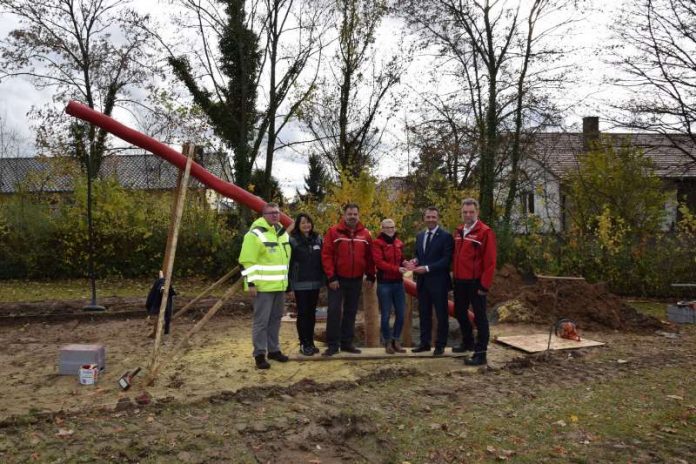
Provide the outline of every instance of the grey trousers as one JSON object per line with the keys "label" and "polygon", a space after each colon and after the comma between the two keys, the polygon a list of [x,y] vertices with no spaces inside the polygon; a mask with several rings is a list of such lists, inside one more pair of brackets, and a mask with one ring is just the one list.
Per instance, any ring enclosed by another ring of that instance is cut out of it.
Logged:
{"label": "grey trousers", "polygon": [[285,292],[280,291],[278,292],[258,292],[254,300],[253,307],[254,307],[252,333],[253,351],[253,356],[280,351],[279,336],[279,332],[284,309]]}

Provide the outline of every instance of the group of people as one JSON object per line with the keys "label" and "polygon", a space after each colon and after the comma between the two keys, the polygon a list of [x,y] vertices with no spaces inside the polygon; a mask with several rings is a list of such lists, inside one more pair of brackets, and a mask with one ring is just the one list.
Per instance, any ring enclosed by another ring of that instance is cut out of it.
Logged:
{"label": "group of people", "polygon": [[[286,290],[294,293],[297,310],[297,327],[301,355],[312,356],[321,352],[314,344],[315,315],[320,288],[327,286],[328,301],[325,356],[332,356],[339,352],[361,353],[354,343],[355,320],[363,285],[372,286],[375,282],[381,317],[380,331],[386,354],[405,353],[400,341],[405,312],[404,273],[412,272],[416,280],[420,325],[420,343],[412,352],[433,352],[434,357],[444,354],[449,332],[448,291],[454,289],[454,313],[462,333],[462,343],[451,350],[458,353],[473,352],[464,362],[469,365],[485,365],[489,337],[489,326],[486,313],[486,297],[492,283],[496,261],[495,232],[478,218],[479,206],[475,199],[468,198],[462,201],[461,214],[462,222],[452,234],[441,227],[439,211],[436,207],[427,207],[423,213],[424,230],[417,234],[414,252],[407,257],[393,219],[383,219],[379,235],[375,239],[359,219],[359,205],[351,203],[344,206],[342,219],[322,236],[315,231],[312,218],[304,213],[299,214],[289,231],[281,227],[279,205],[267,202],[260,218],[254,221],[244,239],[239,259],[246,289],[254,299],[252,338],[256,368],[270,369],[269,359],[281,362],[289,361],[279,345],[279,333]],[[432,313],[434,309],[437,321],[436,338],[432,341]],[[468,316],[469,307],[473,308],[476,332]],[[396,321],[390,326],[392,308]]]}

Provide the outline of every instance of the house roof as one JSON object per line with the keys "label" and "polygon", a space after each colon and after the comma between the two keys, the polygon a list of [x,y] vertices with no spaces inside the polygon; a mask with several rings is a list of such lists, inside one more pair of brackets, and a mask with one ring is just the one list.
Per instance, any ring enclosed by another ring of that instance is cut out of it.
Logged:
{"label": "house roof", "polygon": [[[21,185],[30,191],[56,192],[69,192],[73,190],[71,170],[75,168],[75,160],[68,158],[38,157],[26,157],[22,158],[0,158],[0,194],[16,193]],[[114,178],[125,188],[133,190],[170,190],[175,188],[179,170],[168,162],[152,154],[137,154],[135,155],[112,155],[104,158],[99,172],[99,178]],[[219,157],[212,154],[205,154],[196,157],[196,162],[200,164],[214,175],[227,180]],[[188,188],[197,189],[206,188],[198,181],[192,178]]]}
{"label": "house roof", "polygon": [[[696,178],[696,145],[689,136],[640,133],[602,133],[603,140],[609,140],[612,145],[617,148],[627,143],[635,147],[642,149],[646,156],[652,160],[655,168],[655,174],[662,178]],[[534,136],[532,157],[538,161],[556,176],[560,177],[569,171],[577,169],[579,156],[585,153],[583,133],[539,133]]]}

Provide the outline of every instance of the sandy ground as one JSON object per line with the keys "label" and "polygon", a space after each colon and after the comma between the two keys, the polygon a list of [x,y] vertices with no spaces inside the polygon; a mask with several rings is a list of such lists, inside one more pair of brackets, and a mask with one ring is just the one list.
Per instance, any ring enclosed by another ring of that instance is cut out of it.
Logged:
{"label": "sandy ground", "polygon": [[[102,408],[113,409],[123,397],[132,401],[146,390],[156,401],[172,400],[190,402],[224,392],[234,392],[246,387],[276,385],[286,386],[305,378],[324,383],[340,380],[355,380],[386,366],[417,366],[421,370],[445,372],[462,366],[462,361],[454,358],[423,359],[337,360],[322,362],[290,362],[285,364],[273,363],[271,370],[261,371],[254,368],[250,335],[251,319],[247,316],[227,316],[214,319],[199,333],[181,356],[164,364],[155,386],[145,388],[144,373],[136,377],[133,388],[123,393],[117,385],[118,378],[127,370],[140,366],[146,370],[154,341],[146,337],[150,327],[144,319],[85,322],[71,321],[53,324],[39,323],[0,328],[0,376],[4,390],[0,402],[0,419],[32,412],[73,412]],[[95,386],[80,385],[76,376],[57,375],[59,347],[72,343],[102,343],[106,349],[106,368]],[[492,327],[492,336],[544,332],[543,326],[499,325]],[[282,323],[281,340],[283,351],[294,354],[298,348],[294,323]],[[502,364],[520,354],[516,351],[492,343],[488,359],[493,365]],[[187,319],[178,323],[162,351],[163,358],[167,358],[174,345],[193,323]],[[317,324],[317,333],[321,331],[323,324]],[[456,321],[450,320],[451,327],[456,327]]]}

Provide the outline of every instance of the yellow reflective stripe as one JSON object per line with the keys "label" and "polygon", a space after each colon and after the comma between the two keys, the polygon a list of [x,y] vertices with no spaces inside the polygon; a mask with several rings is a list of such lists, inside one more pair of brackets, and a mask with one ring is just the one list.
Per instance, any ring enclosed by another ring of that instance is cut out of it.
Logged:
{"label": "yellow reflective stripe", "polygon": [[250,282],[261,280],[262,281],[281,281],[286,280],[287,276],[283,274],[284,275],[252,275],[247,277],[247,281]]}
{"label": "yellow reflective stripe", "polygon": [[283,271],[288,269],[288,265],[254,265],[242,271],[242,275],[247,275],[253,272],[258,271]]}

